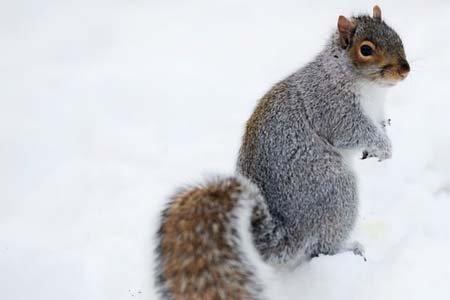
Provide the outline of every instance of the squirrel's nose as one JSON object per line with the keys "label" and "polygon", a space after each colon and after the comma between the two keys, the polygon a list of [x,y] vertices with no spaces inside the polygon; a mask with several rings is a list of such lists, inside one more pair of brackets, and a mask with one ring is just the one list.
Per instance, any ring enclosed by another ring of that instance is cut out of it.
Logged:
{"label": "squirrel's nose", "polygon": [[408,74],[410,71],[410,67],[409,63],[405,60],[402,60],[399,65],[399,73],[402,78],[405,78]]}

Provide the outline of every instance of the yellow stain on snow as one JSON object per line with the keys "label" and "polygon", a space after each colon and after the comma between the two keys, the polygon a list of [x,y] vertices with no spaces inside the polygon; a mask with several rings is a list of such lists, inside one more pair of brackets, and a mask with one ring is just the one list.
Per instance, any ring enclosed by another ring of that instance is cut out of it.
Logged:
{"label": "yellow stain on snow", "polygon": [[372,239],[376,239],[378,240],[383,238],[385,234],[386,230],[386,228],[385,224],[381,221],[373,220],[375,221],[369,221],[364,223],[362,227],[363,227],[363,231]]}

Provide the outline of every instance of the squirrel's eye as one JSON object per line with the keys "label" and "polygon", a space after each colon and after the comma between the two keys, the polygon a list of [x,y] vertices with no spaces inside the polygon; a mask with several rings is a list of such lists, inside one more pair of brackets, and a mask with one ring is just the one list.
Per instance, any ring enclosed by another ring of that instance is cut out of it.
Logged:
{"label": "squirrel's eye", "polygon": [[363,45],[360,47],[360,51],[363,56],[369,56],[373,55],[373,53],[374,51],[372,47],[368,45]]}

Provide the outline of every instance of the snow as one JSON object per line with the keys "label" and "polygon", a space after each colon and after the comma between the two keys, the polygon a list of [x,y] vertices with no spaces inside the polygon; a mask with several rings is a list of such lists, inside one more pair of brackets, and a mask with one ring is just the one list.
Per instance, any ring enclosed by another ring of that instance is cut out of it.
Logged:
{"label": "snow", "polygon": [[[308,61],[323,45],[336,24],[337,15],[371,11],[372,1],[243,1],[81,0],[76,2],[43,0],[37,1],[4,1],[0,13],[0,77],[2,84],[0,95],[0,297],[6,300],[33,299],[155,299],[152,279],[154,235],[160,209],[173,190],[181,184],[198,181],[209,174],[228,174],[232,172],[244,125],[258,99],[270,86]],[[387,97],[387,114],[393,119],[389,131],[394,147],[393,159],[380,163],[375,160],[355,161],[361,192],[361,215],[353,237],[365,245],[368,261],[348,253],[315,259],[289,274],[273,274],[267,290],[273,299],[448,299],[450,295],[450,143],[449,56],[450,4],[446,1],[379,1],[384,17],[403,37],[412,72],[406,81],[391,89]]]}

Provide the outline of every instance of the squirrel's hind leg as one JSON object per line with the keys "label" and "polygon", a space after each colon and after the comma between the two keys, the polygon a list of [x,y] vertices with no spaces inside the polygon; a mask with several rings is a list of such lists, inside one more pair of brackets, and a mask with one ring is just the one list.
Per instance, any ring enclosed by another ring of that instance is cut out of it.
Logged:
{"label": "squirrel's hind leg", "polygon": [[363,261],[367,261],[367,259],[365,255],[365,250],[363,245],[357,241],[353,241],[351,242],[345,242],[342,246],[338,247],[325,247],[317,245],[317,244],[309,249],[307,253],[309,258],[314,258],[319,256],[320,254],[325,255],[334,255],[347,252],[353,252],[354,255],[360,256],[365,260]]}

